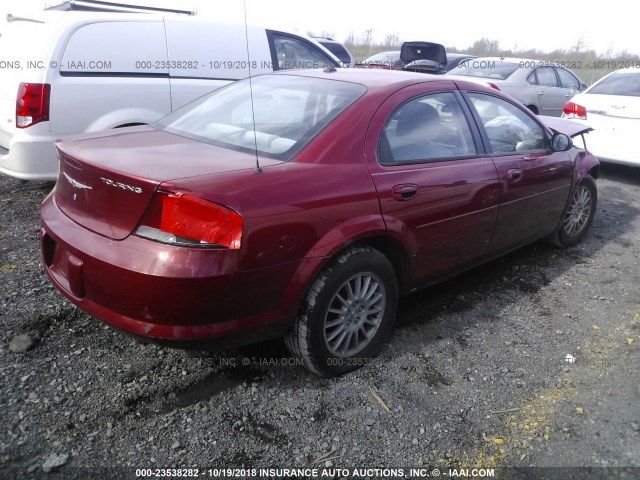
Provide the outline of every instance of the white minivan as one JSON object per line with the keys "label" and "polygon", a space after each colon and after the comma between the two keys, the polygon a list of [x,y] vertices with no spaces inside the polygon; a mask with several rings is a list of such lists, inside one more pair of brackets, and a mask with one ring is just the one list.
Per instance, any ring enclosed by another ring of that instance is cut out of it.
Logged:
{"label": "white minivan", "polygon": [[123,14],[72,12],[44,12],[35,19],[16,19],[8,24],[0,39],[0,172],[24,180],[56,180],[58,165],[53,142],[67,135],[150,123],[206,93],[241,78],[282,69],[338,67],[340,61],[316,41],[303,35],[241,25],[226,25],[178,15]]}

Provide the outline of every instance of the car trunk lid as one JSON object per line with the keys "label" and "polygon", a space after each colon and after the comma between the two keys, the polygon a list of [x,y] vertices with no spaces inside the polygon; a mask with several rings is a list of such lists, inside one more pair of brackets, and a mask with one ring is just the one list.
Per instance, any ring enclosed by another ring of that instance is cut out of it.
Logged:
{"label": "car trunk lid", "polygon": [[[587,108],[587,119],[589,119],[589,115],[600,115],[621,118],[640,119],[640,97],[636,96],[605,95],[603,94],[585,94],[581,96],[582,105]],[[575,103],[581,103],[577,99]]]}
{"label": "car trunk lid", "polygon": [[[92,231],[116,240],[124,239],[135,229],[154,193],[163,182],[173,181],[183,178],[255,168],[256,156],[196,141],[144,126],[127,128],[120,131],[89,134],[73,137],[73,141],[64,141],[57,144],[60,157],[60,170],[54,197],[61,210],[74,221]],[[278,161],[260,158],[262,167],[279,163]]]}
{"label": "car trunk lid", "polygon": [[405,69],[419,70],[427,72],[444,72],[447,64],[446,50],[444,46],[440,44],[429,42],[404,42],[401,47],[400,57],[405,66]]}

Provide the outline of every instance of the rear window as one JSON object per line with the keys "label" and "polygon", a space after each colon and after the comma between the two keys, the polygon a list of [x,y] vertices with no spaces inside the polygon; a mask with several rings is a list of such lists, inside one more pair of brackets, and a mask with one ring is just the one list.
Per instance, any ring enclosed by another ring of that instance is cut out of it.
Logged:
{"label": "rear window", "polygon": [[503,80],[507,79],[518,70],[520,64],[508,62],[492,61],[474,59],[462,63],[457,67],[451,70],[449,73],[457,75],[488,78]]}
{"label": "rear window", "polygon": [[156,128],[181,136],[235,150],[259,154],[269,158],[289,160],[325,127],[366,91],[365,87],[359,84],[324,79],[285,75],[265,75],[243,80],[213,92],[175,111],[155,124]]}
{"label": "rear window", "polygon": [[585,93],[592,94],[631,96],[640,96],[640,72],[634,72],[630,73],[613,73],[594,86]]}

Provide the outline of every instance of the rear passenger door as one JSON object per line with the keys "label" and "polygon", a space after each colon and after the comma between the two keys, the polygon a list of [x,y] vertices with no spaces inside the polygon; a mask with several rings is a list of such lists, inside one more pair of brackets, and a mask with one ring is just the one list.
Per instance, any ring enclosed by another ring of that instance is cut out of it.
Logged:
{"label": "rear passenger door", "polygon": [[493,162],[483,152],[480,140],[453,82],[440,81],[403,88],[387,99],[375,114],[366,136],[366,158],[379,198],[383,217],[391,234],[405,241],[413,256],[413,278],[416,283],[445,274],[472,263],[485,254],[496,222],[500,187]]}
{"label": "rear passenger door", "polygon": [[550,146],[550,139],[546,129],[539,124],[529,112],[502,98],[487,93],[469,92],[465,94],[481,128],[481,132],[495,164],[501,184],[501,198],[497,226],[492,241],[492,251],[507,250],[549,234],[557,227],[571,187],[572,163],[569,152],[552,152]]}

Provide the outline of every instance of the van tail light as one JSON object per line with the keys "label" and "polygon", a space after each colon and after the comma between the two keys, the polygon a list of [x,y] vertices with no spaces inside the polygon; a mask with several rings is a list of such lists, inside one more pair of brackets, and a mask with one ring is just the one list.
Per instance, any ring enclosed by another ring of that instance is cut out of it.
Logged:
{"label": "van tail light", "polygon": [[136,235],[164,243],[190,247],[207,248],[225,248],[233,250],[239,249],[241,244],[243,219],[241,215],[226,207],[200,198],[189,193],[179,193],[157,192],[148,206],[138,227],[135,232]]}
{"label": "van tail light", "polygon": [[570,101],[565,104],[562,117],[570,119],[576,119],[587,120],[587,112],[586,107],[577,104]]}
{"label": "van tail light", "polygon": [[26,128],[40,122],[49,120],[50,93],[51,89],[50,84],[28,83],[22,82],[19,86],[16,101],[16,126],[19,128]]}

